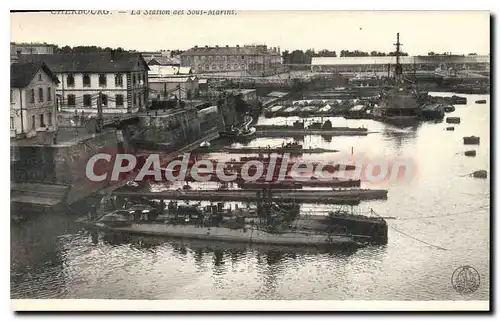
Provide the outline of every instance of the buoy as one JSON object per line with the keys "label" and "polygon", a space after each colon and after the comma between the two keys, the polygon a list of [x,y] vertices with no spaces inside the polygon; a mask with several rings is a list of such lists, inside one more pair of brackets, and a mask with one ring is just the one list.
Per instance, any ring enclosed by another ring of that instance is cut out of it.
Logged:
{"label": "buoy", "polygon": [[479,145],[480,143],[480,137],[472,136],[468,136],[464,137],[463,136],[464,144],[469,145]]}
{"label": "buoy", "polygon": [[452,126],[450,127],[446,127],[446,130],[449,131],[454,131],[454,127]]}
{"label": "buoy", "polygon": [[446,119],[446,123],[453,124],[460,124],[460,121],[461,123],[460,117],[447,117]]}
{"label": "buoy", "polygon": [[476,155],[476,151],[474,150],[468,150],[470,151],[465,151],[465,156],[475,157]]}
{"label": "buoy", "polygon": [[473,172],[472,176],[475,178],[487,178],[487,171],[485,170],[479,170],[474,172]]}

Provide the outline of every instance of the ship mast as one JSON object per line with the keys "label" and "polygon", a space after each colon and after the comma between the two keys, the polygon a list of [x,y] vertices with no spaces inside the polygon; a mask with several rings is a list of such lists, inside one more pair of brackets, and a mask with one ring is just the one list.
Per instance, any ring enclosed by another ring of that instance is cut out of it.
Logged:
{"label": "ship mast", "polygon": [[398,87],[402,80],[402,66],[400,62],[400,53],[401,53],[400,49],[402,45],[399,40],[399,33],[397,33],[397,41],[394,45],[396,46],[396,50],[395,54],[396,56],[395,75],[395,81]]}

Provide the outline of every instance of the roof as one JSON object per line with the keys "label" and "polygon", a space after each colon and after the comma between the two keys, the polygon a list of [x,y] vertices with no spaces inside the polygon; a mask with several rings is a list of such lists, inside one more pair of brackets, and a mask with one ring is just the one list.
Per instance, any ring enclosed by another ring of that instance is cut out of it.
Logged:
{"label": "roof", "polygon": [[150,78],[149,77],[148,82],[152,83],[156,82],[157,83],[183,83],[194,80],[190,78],[196,78],[194,77],[180,77],[176,78],[174,77],[164,78],[160,77],[158,78]]}
{"label": "roof", "polygon": [[54,73],[63,72],[126,72],[135,68],[135,64],[139,61],[143,63],[145,69],[150,70],[140,53],[122,52],[115,52],[113,56],[111,52],[94,52],[92,53],[70,53],[66,54],[26,55],[20,55],[19,62],[38,61],[43,61]]}
{"label": "roof", "polygon": [[11,46],[24,47],[56,47],[58,46],[54,44],[40,43],[19,43],[11,42],[10,44]]}
{"label": "roof", "polygon": [[52,71],[44,63],[38,62],[28,62],[26,63],[15,63],[11,64],[11,80],[10,82],[11,88],[23,88],[27,86],[32,80],[40,69],[43,69],[46,74],[57,84],[59,81]]}
{"label": "roof", "polygon": [[279,55],[279,53],[274,51],[269,50],[269,48],[262,46],[254,46],[232,47],[227,46],[225,47],[194,47],[182,53],[180,56],[207,56],[212,55],[216,56],[221,55],[254,55],[258,54],[263,55]]}
{"label": "roof", "polygon": [[[313,57],[310,65],[363,65],[396,64],[396,56],[367,56],[363,57]],[[440,55],[433,56],[400,56],[400,64],[427,63],[438,63],[442,62],[453,63],[489,63],[490,59],[489,56],[462,56]]]}
{"label": "roof", "polygon": [[148,64],[149,65],[158,65],[171,66],[180,65],[180,61],[179,58],[174,57],[160,56],[154,56],[148,57],[143,57]]}

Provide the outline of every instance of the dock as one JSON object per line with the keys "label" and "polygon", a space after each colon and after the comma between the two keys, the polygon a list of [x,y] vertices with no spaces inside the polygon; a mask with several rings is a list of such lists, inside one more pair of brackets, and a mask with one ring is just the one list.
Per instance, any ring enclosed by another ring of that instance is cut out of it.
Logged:
{"label": "dock", "polygon": [[255,136],[260,137],[280,137],[290,135],[297,136],[314,135],[337,136],[366,136],[371,133],[376,133],[374,132],[364,131],[360,131],[356,129],[348,130],[338,130],[334,131],[323,129],[293,129],[271,128],[266,129],[258,129],[255,134]]}
{"label": "dock", "polygon": [[[271,197],[273,201],[282,202],[312,203],[321,204],[344,204],[357,205],[362,200],[387,199],[387,190],[349,189],[351,190],[303,190],[273,191]],[[262,200],[262,189],[228,190],[168,190],[159,192],[155,192],[136,190],[126,190],[120,189],[113,192],[113,195],[124,197],[142,197],[158,199],[197,200],[220,201],[243,201],[256,202]]]}
{"label": "dock", "polygon": [[223,147],[208,147],[198,148],[193,151],[193,153],[203,154],[204,153],[220,153],[243,154],[262,154],[275,153],[306,154],[333,153],[339,152],[339,150],[326,149],[320,148],[311,148],[307,149],[301,148],[291,148],[273,147],[269,148],[263,147],[243,147],[239,148]]}

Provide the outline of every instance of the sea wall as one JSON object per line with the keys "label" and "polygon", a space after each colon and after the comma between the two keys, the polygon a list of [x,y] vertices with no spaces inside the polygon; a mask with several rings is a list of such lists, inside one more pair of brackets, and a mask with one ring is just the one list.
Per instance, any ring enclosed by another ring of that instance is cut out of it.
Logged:
{"label": "sea wall", "polygon": [[[11,146],[11,153],[14,157],[11,161],[11,182],[54,184],[66,185],[71,187],[68,196],[68,203],[87,196],[109,184],[106,182],[99,183],[88,180],[85,169],[88,161],[93,155],[104,152],[115,155],[118,151],[118,141],[116,130],[110,129],[108,131],[90,136],[85,139],[80,138],[78,141],[58,144],[46,145],[32,145],[28,146],[18,145]],[[101,162],[102,170],[111,170],[113,163]]]}

